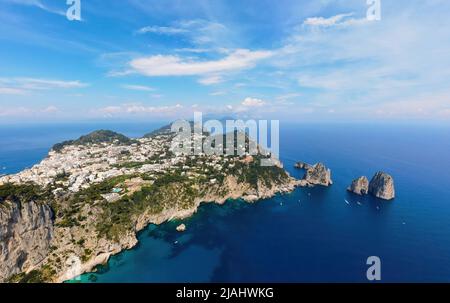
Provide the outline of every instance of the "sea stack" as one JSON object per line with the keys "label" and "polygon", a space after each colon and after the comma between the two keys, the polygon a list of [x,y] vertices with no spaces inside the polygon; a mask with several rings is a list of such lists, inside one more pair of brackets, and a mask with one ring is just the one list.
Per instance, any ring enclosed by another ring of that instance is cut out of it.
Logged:
{"label": "sea stack", "polygon": [[307,164],[303,165],[306,170],[305,177],[304,175],[303,180],[307,182],[310,186],[318,185],[325,186],[329,186],[333,184],[333,182],[331,178],[331,170],[326,168],[324,164],[320,163],[316,164],[312,166]]}
{"label": "sea stack", "polygon": [[183,232],[186,231],[186,225],[184,224],[180,224],[182,225],[177,226],[176,230],[179,232]]}
{"label": "sea stack", "polygon": [[363,176],[356,179],[355,179],[347,190],[358,195],[365,195],[369,193],[369,181],[367,177]]}
{"label": "sea stack", "polygon": [[394,181],[393,177],[383,172],[377,172],[370,182],[369,187],[369,193],[374,196],[381,199],[387,200],[391,200],[395,198],[395,190]]}

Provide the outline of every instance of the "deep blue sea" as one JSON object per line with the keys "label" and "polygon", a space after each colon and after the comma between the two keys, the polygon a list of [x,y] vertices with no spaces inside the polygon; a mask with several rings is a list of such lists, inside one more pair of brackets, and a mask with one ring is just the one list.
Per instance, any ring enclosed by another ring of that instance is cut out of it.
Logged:
{"label": "deep blue sea", "polygon": [[[366,261],[369,256],[378,256],[381,260],[382,282],[450,282],[450,127],[365,124],[281,124],[281,158],[287,170],[296,177],[301,177],[301,173],[293,168],[295,161],[322,162],[332,169],[334,184],[331,188],[298,189],[290,195],[279,196],[250,205],[240,201],[231,201],[223,206],[204,204],[195,216],[182,222],[187,225],[187,232],[180,234],[174,230],[179,222],[171,222],[158,226],[152,225],[139,234],[139,244],[136,248],[113,257],[107,266],[100,267],[97,273],[83,275],[80,281],[115,282],[366,282]],[[162,124],[132,124],[128,123],[104,124],[77,124],[0,126],[0,174],[15,173],[40,161],[54,143],[74,138],[100,128],[118,131],[130,136],[140,136]],[[364,175],[371,177],[378,170],[386,171],[395,177],[397,197],[393,202],[385,202],[372,198],[355,196],[346,192],[346,188],[354,178]]]}

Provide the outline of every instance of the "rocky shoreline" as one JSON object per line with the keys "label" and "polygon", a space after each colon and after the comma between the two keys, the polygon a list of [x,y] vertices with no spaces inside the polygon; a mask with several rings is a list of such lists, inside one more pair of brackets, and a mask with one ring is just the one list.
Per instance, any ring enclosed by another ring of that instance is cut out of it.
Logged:
{"label": "rocky shoreline", "polygon": [[174,220],[182,220],[187,219],[195,215],[202,204],[214,203],[219,205],[223,205],[229,201],[240,199],[248,203],[254,203],[274,197],[279,194],[284,194],[292,192],[296,187],[301,186],[301,182],[291,177],[290,182],[280,187],[266,188],[260,193],[256,194],[246,194],[235,192],[223,197],[210,197],[211,200],[203,201],[202,199],[198,199],[192,208],[185,210],[169,210],[155,216],[148,216],[144,215],[137,221],[135,232],[124,239],[122,247],[104,247],[104,249],[111,248],[112,250],[100,254],[94,259],[87,263],[83,264],[80,271],[73,275],[70,271],[59,276],[54,282],[61,283],[73,279],[82,274],[87,273],[94,272],[97,266],[106,264],[112,256],[116,255],[126,250],[133,249],[138,243],[137,234],[151,224],[158,225]]}
{"label": "rocky shoreline", "polygon": [[150,224],[159,224],[175,219],[182,220],[195,214],[202,203],[224,204],[227,200],[242,199],[249,203],[272,197],[277,194],[291,192],[297,187],[306,184],[291,177],[277,160],[275,166],[265,167],[259,164],[264,155],[251,156],[247,154],[230,156],[185,155],[173,153],[170,148],[173,138],[171,133],[156,133],[140,139],[131,139],[111,131],[98,131],[74,140],[58,144],[41,163],[19,173],[0,178],[0,249],[2,253],[0,265],[0,281],[19,282],[64,282],[84,273],[93,271],[95,267],[108,261],[111,256],[137,245],[137,233]]}
{"label": "rocky shoreline", "polygon": [[[260,152],[256,155],[236,152],[249,146],[235,145],[236,155],[189,155],[173,152],[172,148],[174,136],[169,132],[156,132],[138,139],[131,139],[110,131],[97,131],[78,139],[57,144],[44,160],[31,168],[14,175],[0,176],[0,281],[25,283],[42,282],[62,282],[73,279],[83,273],[92,272],[98,265],[106,263],[110,257],[138,245],[137,233],[150,224],[158,225],[171,220],[183,220],[195,214],[202,203],[223,204],[229,200],[242,199],[249,204],[281,194],[290,193],[297,187],[329,186],[333,184],[331,170],[321,163],[310,165],[299,161],[295,167],[306,170],[304,176],[300,181],[290,176],[279,161],[274,161],[275,165],[268,167],[259,165],[266,156]],[[364,194],[368,192],[384,200],[395,195],[392,177],[383,173],[378,173],[367,186],[365,179],[355,181],[350,190]]]}

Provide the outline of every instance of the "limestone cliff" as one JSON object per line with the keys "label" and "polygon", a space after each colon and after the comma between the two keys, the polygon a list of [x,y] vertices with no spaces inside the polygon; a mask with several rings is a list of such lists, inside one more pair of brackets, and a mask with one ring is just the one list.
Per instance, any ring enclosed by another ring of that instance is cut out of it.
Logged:
{"label": "limestone cliff", "polygon": [[369,188],[369,182],[367,178],[368,177],[363,176],[356,179],[355,179],[347,190],[358,195],[364,195],[368,194]]}
{"label": "limestone cliff", "polygon": [[32,201],[22,203],[18,201],[13,201],[8,200],[0,202],[0,282],[15,274],[28,271],[39,265],[48,255],[53,234],[53,229],[52,210],[48,205]]}
{"label": "limestone cliff", "polygon": [[302,162],[295,163],[295,167],[299,169],[303,169],[306,171],[304,176],[301,182],[301,186],[316,186],[314,185],[329,186],[333,184],[331,176],[331,170],[325,167],[325,164],[319,163],[312,165]]}
{"label": "limestone cliff", "polygon": [[[231,156],[215,155],[188,155],[172,149],[174,139],[171,134],[159,134],[130,141],[119,134],[100,131],[73,141],[65,142],[54,148],[42,162],[17,174],[0,178],[0,247],[2,254],[0,261],[0,281],[23,282],[62,282],[94,269],[98,265],[108,261],[109,257],[137,244],[136,234],[149,224],[160,224],[169,220],[185,218],[195,213],[201,203],[224,203],[229,199],[241,198],[248,202],[271,197],[278,193],[290,192],[297,186],[302,185],[285,171],[279,162],[269,167],[259,165],[266,156],[259,154],[253,156],[236,154]],[[235,142],[235,151],[243,148]]]}
{"label": "limestone cliff", "polygon": [[386,200],[391,200],[395,198],[395,190],[394,181],[393,177],[383,172],[377,172],[374,176],[370,182],[369,187],[369,193],[378,198]]}

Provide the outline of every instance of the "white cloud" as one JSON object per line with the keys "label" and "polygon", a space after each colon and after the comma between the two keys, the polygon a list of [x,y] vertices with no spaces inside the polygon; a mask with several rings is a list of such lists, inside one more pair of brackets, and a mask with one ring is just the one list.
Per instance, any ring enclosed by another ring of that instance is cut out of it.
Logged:
{"label": "white cloud", "polygon": [[193,20],[181,20],[174,22],[168,26],[159,26],[153,25],[144,27],[137,30],[137,34],[148,34],[146,33],[164,35],[182,35],[193,44],[198,45],[207,45],[211,46],[216,45],[220,45],[231,33],[226,26],[220,23],[201,19],[195,19]]}
{"label": "white cloud", "polygon": [[[409,112],[418,117],[420,114],[439,117],[445,116],[446,108],[437,108],[435,100],[448,85],[450,65],[450,44],[447,38],[450,22],[444,10],[450,8],[449,3],[441,1],[424,2],[403,6],[396,1],[384,4],[383,17],[382,21],[369,21],[362,17],[341,16],[334,18],[313,18],[296,28],[281,47],[270,60],[273,67],[284,72],[276,77],[288,84],[285,90],[300,90],[302,105],[314,108],[316,112],[327,113],[331,108],[337,117],[355,119],[354,117],[375,118],[387,117],[393,119]],[[420,93],[427,93],[427,97],[412,103]],[[295,115],[297,108],[293,106],[286,115]],[[411,102],[409,107],[407,99]]]}
{"label": "white cloud", "polygon": [[221,76],[215,75],[211,75],[213,76],[210,76],[203,78],[198,81],[200,84],[207,85],[212,85],[217,84],[223,82],[223,80]]}
{"label": "white cloud", "polygon": [[22,117],[37,117],[48,116],[53,114],[59,111],[57,107],[53,106],[49,106],[45,108],[34,108],[22,106],[17,106],[19,107],[10,107],[8,108],[4,107],[0,108],[0,117],[15,117],[13,118]]}
{"label": "white cloud", "polygon": [[265,105],[266,104],[263,100],[256,98],[246,97],[242,103],[243,106],[250,107],[260,107]]}
{"label": "white cloud", "polygon": [[19,88],[5,87],[0,87],[0,95],[23,95],[27,93],[28,92],[24,90]]}
{"label": "white cloud", "polygon": [[341,14],[333,16],[328,18],[320,17],[315,17],[307,18],[304,22],[303,24],[309,26],[320,26],[327,27],[334,26],[340,24],[342,24],[341,21],[346,18],[350,17],[354,15],[354,13],[348,13],[344,14]]}
{"label": "white cloud", "polygon": [[95,114],[100,114],[104,116],[112,116],[119,115],[117,116],[130,115],[175,115],[185,108],[180,104],[171,105],[163,106],[149,106],[139,103],[127,103],[127,104],[108,106],[90,111]]}
{"label": "white cloud", "polygon": [[82,88],[88,86],[88,84],[78,81],[68,81],[47,79],[29,78],[0,78],[0,85],[6,93],[9,90],[10,93],[17,93],[24,92],[32,90],[40,90],[63,89],[67,89]]}
{"label": "white cloud", "polygon": [[59,109],[55,106],[48,106],[48,107],[43,109],[42,112],[47,113],[54,113],[59,111]]}
{"label": "white cloud", "polygon": [[171,27],[155,26],[147,26],[142,28],[137,31],[138,34],[144,34],[148,33],[165,34],[170,35],[186,33],[189,31],[187,29]]}
{"label": "white cloud", "polygon": [[144,91],[150,92],[156,90],[153,88],[148,86],[138,85],[124,84],[126,85],[122,85],[122,87],[129,90]]}
{"label": "white cloud", "polygon": [[217,92],[213,92],[208,95],[212,96],[219,96],[224,95],[227,93],[224,91],[215,91]]}
{"label": "white cloud", "polygon": [[252,51],[245,49],[240,49],[233,52],[229,55],[221,59],[209,61],[195,61],[177,56],[169,56],[159,55],[135,59],[130,62],[130,64],[134,71],[147,76],[181,76],[204,75],[214,73],[236,71],[253,67],[258,61],[269,58],[273,55],[271,51]]}

